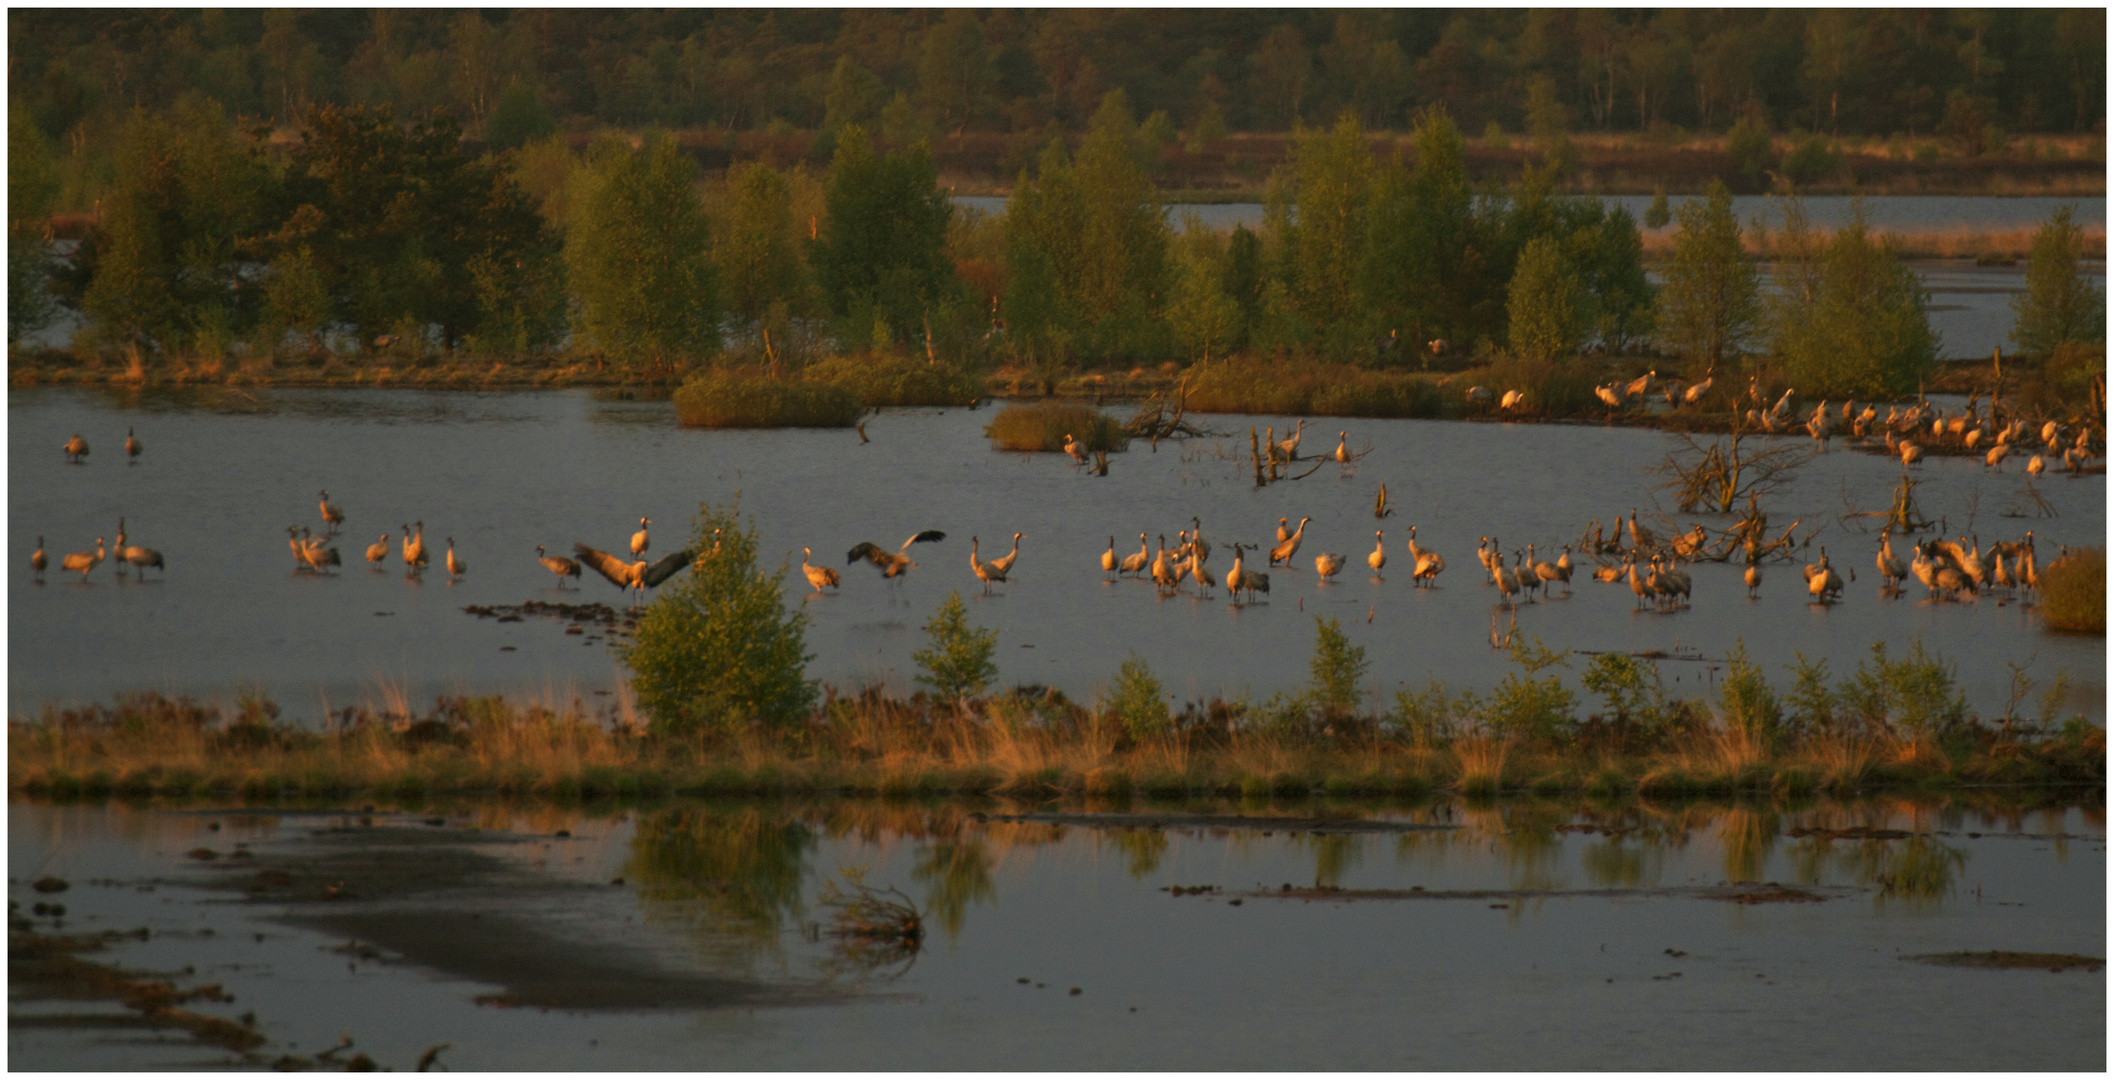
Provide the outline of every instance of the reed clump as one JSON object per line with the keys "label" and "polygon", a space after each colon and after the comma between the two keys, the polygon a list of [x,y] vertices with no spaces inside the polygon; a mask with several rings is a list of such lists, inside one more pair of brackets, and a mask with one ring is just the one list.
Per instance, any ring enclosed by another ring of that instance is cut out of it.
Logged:
{"label": "reed clump", "polygon": [[1110,452],[1127,450],[1129,436],[1122,423],[1087,405],[1045,401],[1027,405],[1008,406],[996,415],[984,431],[998,450],[1029,452],[1062,452],[1067,435],[1089,451]]}
{"label": "reed clump", "polygon": [[836,384],[794,379],[776,379],[760,373],[729,370],[707,372],[684,383],[673,395],[680,422],[685,426],[724,428],[853,427],[865,408],[858,394],[850,388]]}
{"label": "reed clump", "polygon": [[2105,573],[2105,548],[2096,547],[2072,550],[2040,572],[2040,596],[2038,610],[2044,625],[2053,630],[2104,635],[2106,631]]}
{"label": "reed clump", "polygon": [[802,378],[811,382],[840,386],[852,390],[866,407],[928,406],[966,406],[974,403],[986,391],[983,378],[950,363],[915,359],[900,356],[840,355],[816,361],[803,370]]}
{"label": "reed clump", "polygon": [[1252,359],[1236,359],[1206,367],[1194,374],[1186,405],[1193,411],[1215,413],[1392,418],[1436,418],[1446,414],[1437,381],[1421,375],[1315,363],[1269,363]]}

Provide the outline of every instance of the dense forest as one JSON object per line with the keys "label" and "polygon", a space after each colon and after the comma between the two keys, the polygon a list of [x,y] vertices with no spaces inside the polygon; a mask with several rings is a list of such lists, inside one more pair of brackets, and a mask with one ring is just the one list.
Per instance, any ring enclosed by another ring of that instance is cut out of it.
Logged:
{"label": "dense forest", "polygon": [[[1867,395],[1911,390],[1936,358],[1922,294],[1889,242],[1856,223],[1828,238],[1799,224],[1800,155],[1831,155],[1824,131],[1928,131],[1967,153],[2010,130],[2073,131],[2101,126],[2102,11],[1844,12],[1055,12],[378,12],[11,12],[9,340],[77,311],[76,355],[217,366],[231,356],[325,366],[336,355],[531,357],[671,381],[708,358],[784,373],[854,355],[1017,365],[1046,372],[1249,356],[1423,368],[1438,354],[1505,366],[1551,400],[1592,401],[1591,382],[1565,366],[1582,351],[1665,350],[1703,377],[1723,361],[1764,351],[1809,382]],[[1654,203],[1647,224],[1678,222],[1663,290],[1648,282],[1638,221],[1564,184],[1578,165],[1571,132],[1677,125],[1728,126],[1727,142],[1804,124],[1807,144],[1769,161],[1787,225],[1771,243],[1808,283],[1799,303],[1763,304],[1726,186],[1712,181],[1704,199]],[[1263,227],[1219,232],[1164,216],[1160,167],[1178,126],[1207,141],[1241,126],[1289,134],[1262,187]],[[1007,213],[989,217],[952,202],[933,148],[971,130],[1019,141]],[[2066,215],[2047,229],[2050,321],[2037,350],[2098,336],[2092,296],[2072,296],[2079,232]],[[804,124],[800,153],[700,160],[697,127],[770,132]],[[1473,174],[1477,126],[1523,131],[1522,163],[1500,182]],[[77,212],[61,248],[52,211]]]}
{"label": "dense forest", "polygon": [[2004,132],[2091,133],[2104,123],[2104,9],[1290,10],[1196,8],[948,11],[848,9],[662,10],[10,10],[9,91],[52,141],[86,141],[115,130],[131,107],[164,107],[189,90],[217,98],[231,113],[293,125],[315,104],[388,104],[404,117],[447,107],[472,138],[512,139],[548,124],[819,130],[845,122],[921,127],[934,133],[1082,131],[1107,91],[1122,89],[1141,118],[1163,112],[1180,130],[1283,131],[1353,112],[1368,129],[1403,130],[1416,107],[1443,102],[1465,131],[1526,130],[1555,109],[1578,131],[1726,130],[1746,116],[1775,129],[1854,135]]}

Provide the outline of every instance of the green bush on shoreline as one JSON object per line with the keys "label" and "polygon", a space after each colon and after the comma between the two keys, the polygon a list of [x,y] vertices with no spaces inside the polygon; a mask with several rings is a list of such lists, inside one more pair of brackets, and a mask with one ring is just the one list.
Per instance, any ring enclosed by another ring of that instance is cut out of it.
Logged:
{"label": "green bush on shoreline", "polygon": [[691,379],[675,392],[674,399],[680,423],[686,426],[721,428],[844,427],[855,425],[865,406],[856,392],[840,385],[799,380],[774,379],[764,375],[734,371],[712,371]]}

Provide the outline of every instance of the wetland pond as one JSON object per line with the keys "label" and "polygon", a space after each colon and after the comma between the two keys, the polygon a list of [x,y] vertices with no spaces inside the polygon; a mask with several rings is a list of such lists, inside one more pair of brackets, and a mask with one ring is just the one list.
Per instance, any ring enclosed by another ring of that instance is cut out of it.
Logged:
{"label": "wetland pond", "polygon": [[[1292,1069],[2104,1070],[2106,820],[2097,792],[2084,804],[1973,792],[1934,802],[1731,804],[1220,802],[1055,806],[893,802],[681,802],[582,809],[465,804],[449,808],[193,809],[13,803],[9,815],[10,896],[18,927],[117,939],[86,959],[218,987],[233,1000],[185,1007],[252,1026],[266,1041],[247,1058],[123,1024],[115,1003],[50,1000],[15,980],[8,1060],[23,1069],[204,1068],[313,1055],[341,1043],[401,1071],[434,1046],[454,1070]],[[923,910],[922,946],[860,949],[832,934],[828,884],[853,867]],[[1991,951],[2047,955],[2007,970],[1983,962]]]}
{"label": "wetland pond", "polygon": [[[355,704],[428,706],[437,694],[500,693],[540,700],[613,700],[620,664],[603,634],[569,635],[555,618],[504,622],[465,615],[465,606],[591,600],[622,607],[625,595],[592,574],[562,590],[536,560],[536,545],[567,554],[575,540],[622,552],[642,515],[653,518],[651,557],[679,549],[699,502],[739,502],[756,527],[764,566],[790,560],[786,600],[809,614],[810,675],[847,690],[873,682],[909,694],[925,624],[952,589],[968,600],[971,623],[998,630],[999,685],[1052,685],[1083,701],[1103,690],[1127,655],[1143,656],[1176,700],[1296,691],[1308,680],[1317,615],[1335,617],[1371,661],[1368,703],[1385,711],[1397,690],[1439,681],[1484,693],[1516,668],[1490,637],[1504,613],[1473,555],[1481,535],[1550,559],[1596,518],[1609,527],[1636,507],[1663,536],[1728,517],[1655,516],[1659,465],[1679,440],[1657,431],[1586,425],[1316,419],[1306,452],[1332,449],[1336,427],[1364,457],[1258,490],[1246,463],[1248,433],[1282,417],[1199,416],[1224,437],[1131,447],[1095,478],[1056,454],[996,453],[981,432],[997,409],[893,409],[866,420],[867,444],[851,430],[713,431],[678,427],[671,404],[599,400],[588,391],[464,392],[301,390],[101,391],[14,389],[9,395],[9,710],[15,717],[147,689],[227,701],[239,693],[267,694],[297,723]],[[1769,563],[1759,600],[1747,600],[1738,565],[1694,564],[1693,607],[1672,613],[1639,612],[1628,590],[1577,574],[1570,595],[1518,606],[1518,630],[1556,649],[1650,651],[1702,659],[1659,664],[1670,691],[1706,697],[1726,652],[1739,643],[1781,687],[1796,653],[1826,660],[1839,680],[1882,641],[1896,657],[1915,638],[1953,663],[1973,709],[2000,716],[2016,663],[2045,687],[2060,670],[2072,679],[2071,707],[2103,723],[2105,639],[2042,632],[2030,606],[1988,594],[1978,602],[1930,603],[1919,587],[1885,598],[1872,563],[1878,530],[1843,513],[1885,510],[1903,470],[1892,458],[1846,450],[1839,439],[1766,504],[1772,536],[1796,519],[1837,566],[1857,572],[1840,605],[1810,607],[1795,563]],[[2034,531],[2044,563],[2063,545],[2104,543],[2104,475],[2027,477],[2017,456],[1997,472],[1970,458],[1932,458],[1914,472],[1922,514],[1985,544]],[[1293,567],[1276,569],[1267,601],[1235,609],[1221,590],[1157,600],[1150,581],[1105,581],[1098,560],[1113,535],[1119,555],[1136,551],[1139,532],[1173,539],[1195,516],[1217,551],[1207,567],[1223,576],[1234,540],[1269,547],[1279,516],[1313,518]],[[106,563],[87,582],[56,569],[62,555],[112,537],[122,516],[131,542],[163,551],[167,572],[120,581]],[[293,572],[286,526],[317,527],[319,489],[346,513],[342,567],[325,577]],[[843,554],[862,540],[891,549],[919,529],[944,529],[947,539],[910,550],[920,565],[893,583]],[[362,549],[422,519],[434,567],[410,579],[396,553],[371,570]],[[985,596],[966,564],[973,536],[986,559],[1004,553],[1014,531],[1026,534],[1010,581]],[[1404,540],[1410,526],[1450,564],[1433,589],[1412,589]],[[797,572],[803,546],[843,574],[841,592],[813,595]],[[59,445],[79,431],[94,447],[87,465],[66,466]],[[1348,556],[1349,569],[1321,585],[1312,564],[1322,551]],[[1387,531],[1384,581],[1365,568],[1377,526]],[[41,534],[54,568],[36,585],[26,564]],[[439,563],[449,537],[469,569],[454,582]],[[1376,522],[1371,505],[1382,481],[1397,512]],[[147,447],[136,465],[122,461],[128,426]]]}

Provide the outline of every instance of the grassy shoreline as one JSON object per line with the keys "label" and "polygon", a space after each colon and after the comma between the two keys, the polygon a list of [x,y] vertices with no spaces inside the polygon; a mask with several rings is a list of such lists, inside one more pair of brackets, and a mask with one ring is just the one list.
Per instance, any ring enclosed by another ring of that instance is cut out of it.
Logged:
{"label": "grassy shoreline", "polygon": [[1977,724],[1944,738],[1923,734],[1830,734],[1770,745],[1724,728],[1705,727],[1643,745],[1601,733],[1559,741],[1487,734],[1414,737],[1352,722],[1336,733],[1211,728],[1224,703],[1213,703],[1199,723],[1133,738],[1119,719],[1065,702],[1060,694],[998,696],[957,708],[869,694],[829,700],[804,727],[772,735],[756,730],[716,736],[657,734],[618,713],[601,717],[490,698],[443,699],[429,715],[382,717],[350,711],[322,733],[277,721],[275,706],[250,700],[236,713],[154,694],[128,696],[113,705],[9,721],[9,791],[42,798],[217,799],[507,797],[577,800],[681,796],[1118,798],[1495,797],[1519,794],[1608,799],[1847,795],[2003,786],[2022,790],[2105,787],[2105,731],[2071,724],[2058,734]]}

